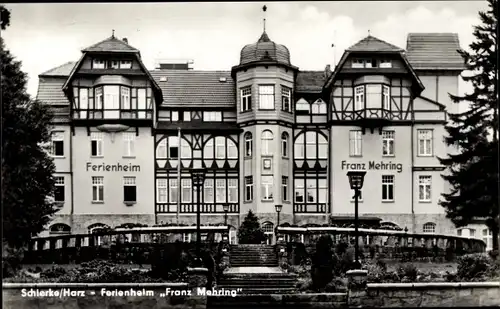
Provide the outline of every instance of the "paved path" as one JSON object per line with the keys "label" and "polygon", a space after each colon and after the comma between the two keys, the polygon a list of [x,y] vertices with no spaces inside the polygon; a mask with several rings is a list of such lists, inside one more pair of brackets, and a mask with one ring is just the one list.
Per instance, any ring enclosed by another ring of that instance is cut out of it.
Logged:
{"label": "paved path", "polygon": [[283,272],[280,267],[231,267],[225,273],[231,274],[235,274],[242,273],[240,274],[257,273],[283,273]]}

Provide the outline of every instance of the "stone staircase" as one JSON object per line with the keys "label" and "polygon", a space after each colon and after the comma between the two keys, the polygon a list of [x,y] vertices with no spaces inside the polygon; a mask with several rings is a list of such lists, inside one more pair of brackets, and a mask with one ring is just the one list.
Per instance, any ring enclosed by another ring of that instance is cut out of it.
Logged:
{"label": "stone staircase", "polygon": [[218,281],[217,288],[223,288],[227,290],[237,290],[239,294],[251,295],[260,294],[284,294],[296,292],[296,276],[283,272],[279,267],[274,245],[237,245],[231,247],[230,253],[230,267],[222,276]]}
{"label": "stone staircase", "polygon": [[278,262],[274,246],[270,245],[236,245],[231,247],[230,258],[230,267],[278,267]]}

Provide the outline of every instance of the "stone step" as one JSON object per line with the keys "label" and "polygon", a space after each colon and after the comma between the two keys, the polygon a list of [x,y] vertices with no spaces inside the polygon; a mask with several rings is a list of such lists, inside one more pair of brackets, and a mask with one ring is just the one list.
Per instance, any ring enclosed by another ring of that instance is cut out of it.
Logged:
{"label": "stone step", "polygon": [[239,264],[237,265],[244,265],[242,266],[237,266],[240,267],[245,267],[245,265],[248,265],[250,267],[251,264],[269,264],[277,266],[278,265],[278,261],[276,260],[230,260],[230,265],[233,267],[237,267],[233,265]]}
{"label": "stone step", "polygon": [[[287,294],[296,292],[296,291],[295,287],[281,287],[277,288],[263,287],[246,287],[248,288],[243,288],[240,293],[241,294],[261,294],[265,295],[274,294]],[[227,286],[218,286],[218,288],[223,288],[227,290],[233,289],[233,287]]]}
{"label": "stone step", "polygon": [[285,273],[224,273],[222,279],[226,279],[227,278],[231,279],[238,278],[250,278],[254,279],[271,278],[297,278],[297,275],[293,274]]}
{"label": "stone step", "polygon": [[231,256],[230,259],[232,261],[260,261],[265,260],[263,261],[272,260],[277,261],[277,259],[275,256],[271,257],[253,257],[255,256],[249,257],[237,257]]}
{"label": "stone step", "polygon": [[250,286],[254,287],[259,286],[289,286],[294,287],[296,284],[296,280],[292,279],[285,278],[276,280],[277,279],[263,279],[261,278],[257,280],[241,279],[237,280],[231,279],[223,279],[219,280],[219,284],[226,286],[226,285],[243,287]]}

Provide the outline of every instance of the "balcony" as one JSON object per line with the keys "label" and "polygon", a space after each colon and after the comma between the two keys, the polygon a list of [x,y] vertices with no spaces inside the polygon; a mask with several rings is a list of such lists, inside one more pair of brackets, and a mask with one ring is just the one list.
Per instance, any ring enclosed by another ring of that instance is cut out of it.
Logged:
{"label": "balcony", "polygon": [[[223,205],[226,203],[200,203],[200,213],[219,214],[223,214],[224,212]],[[156,214],[167,213],[177,213],[178,203],[156,203]],[[197,203],[181,203],[180,206],[179,213],[186,214],[196,214],[197,210]],[[239,203],[228,203],[229,207],[228,213],[239,213]]]}
{"label": "balcony", "polygon": [[330,208],[328,204],[326,203],[294,203],[293,207],[294,213],[298,214],[299,213],[312,213],[321,214],[330,213]]}

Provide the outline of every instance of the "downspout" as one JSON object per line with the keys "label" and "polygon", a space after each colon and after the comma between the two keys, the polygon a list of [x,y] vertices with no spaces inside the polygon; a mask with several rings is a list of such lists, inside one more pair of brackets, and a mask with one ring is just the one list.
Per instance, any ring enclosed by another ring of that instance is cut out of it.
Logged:
{"label": "downspout", "polygon": [[74,231],[74,225],[73,227],[74,220],[73,215],[74,217],[74,183],[73,162],[73,142],[74,128],[72,128],[73,124],[71,124],[70,127],[70,139],[69,143],[70,149],[70,156],[69,154],[70,160],[70,165],[71,185],[70,189],[71,191],[71,197],[70,218],[70,223],[71,231]]}
{"label": "downspout", "polygon": [[410,104],[411,104],[411,115],[412,119],[411,124],[411,138],[410,136],[411,148],[410,152],[411,154],[411,191],[410,196],[411,194],[411,207],[412,227],[412,233],[416,233],[416,223],[414,205],[414,189],[415,185],[414,168],[414,149],[415,145],[414,140],[414,128],[415,123],[414,114],[414,102],[412,97]]}

